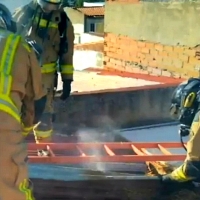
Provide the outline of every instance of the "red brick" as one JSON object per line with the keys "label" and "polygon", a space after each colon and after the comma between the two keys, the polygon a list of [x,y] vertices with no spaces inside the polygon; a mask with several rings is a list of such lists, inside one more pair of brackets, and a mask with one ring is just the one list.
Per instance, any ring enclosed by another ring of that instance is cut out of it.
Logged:
{"label": "red brick", "polygon": [[143,53],[149,54],[150,53],[150,49],[145,47],[143,47],[143,49],[142,47],[140,51]]}
{"label": "red brick", "polygon": [[129,58],[129,61],[134,62],[139,62],[140,60],[137,56],[137,54],[133,54],[135,55],[131,55]]}
{"label": "red brick", "polygon": [[146,47],[150,49],[153,49],[155,47],[155,43],[148,42],[144,42],[146,43]]}
{"label": "red brick", "polygon": [[183,53],[185,48],[183,47],[175,46],[173,51],[176,53],[178,53],[182,54]]}
{"label": "red brick", "polygon": [[169,56],[168,52],[164,51],[160,52],[159,51],[159,56],[165,57]]}
{"label": "red brick", "polygon": [[177,68],[172,65],[169,65],[168,67],[167,65],[165,69],[169,72],[173,72],[181,74],[185,71],[184,70],[183,68]]}
{"label": "red brick", "polygon": [[174,48],[175,47],[169,46],[164,46],[164,50],[168,52],[172,52]]}
{"label": "red brick", "polygon": [[145,55],[139,52],[138,51],[137,56],[139,59],[145,59]]}
{"label": "red brick", "polygon": [[122,50],[121,49],[117,49],[116,52],[118,54],[122,54]]}
{"label": "red brick", "polygon": [[105,47],[104,45],[104,51],[109,51],[109,47]]}
{"label": "red brick", "polygon": [[188,69],[186,72],[187,78],[191,77],[198,78],[199,78],[199,72],[195,70],[190,69],[192,70]]}
{"label": "red brick", "polygon": [[159,44],[155,44],[155,49],[159,51],[163,51],[163,45]]}
{"label": "red brick", "polygon": [[189,62],[189,56],[188,55],[180,54],[178,56],[179,59],[185,62]]}
{"label": "red brick", "polygon": [[143,65],[141,66],[146,66],[144,67],[148,66],[148,61],[144,59],[140,60],[140,63]]}
{"label": "red brick", "polygon": [[172,65],[177,68],[182,68],[183,66],[183,61],[178,59],[173,59],[172,61]]}
{"label": "red brick", "polygon": [[137,44],[138,47],[145,47],[146,45],[146,43],[141,41],[138,41]]}
{"label": "red brick", "polygon": [[158,67],[158,65],[157,61],[153,60],[151,61],[149,61],[148,64],[150,67]]}
{"label": "red brick", "polygon": [[154,49],[150,49],[150,55],[154,56],[154,57],[158,56],[158,51]]}
{"label": "red brick", "polygon": [[196,58],[192,56],[190,56],[189,59],[189,64],[193,64],[193,65],[197,64],[200,65],[200,60],[199,60]]}
{"label": "red brick", "polygon": [[[181,54],[176,53],[178,52],[168,52],[168,56],[171,58],[179,58],[179,55],[183,55]],[[185,54],[185,56],[186,56],[186,55]]]}
{"label": "red brick", "polygon": [[183,69],[186,71],[190,70],[194,70],[194,64],[186,63],[183,64]]}
{"label": "red brick", "polygon": [[192,49],[184,49],[183,53],[184,51],[184,55],[185,54],[189,56],[195,56],[196,52],[196,50]]}
{"label": "red brick", "polygon": [[167,57],[163,58],[162,64],[165,66],[171,66],[172,64],[172,59]]}

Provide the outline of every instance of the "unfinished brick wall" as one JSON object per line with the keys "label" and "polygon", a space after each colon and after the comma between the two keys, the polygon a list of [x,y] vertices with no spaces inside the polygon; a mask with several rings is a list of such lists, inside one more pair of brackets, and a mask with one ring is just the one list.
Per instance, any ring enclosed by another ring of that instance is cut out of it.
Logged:
{"label": "unfinished brick wall", "polygon": [[199,64],[200,68],[200,61],[195,58],[195,54],[196,50],[187,47],[175,46],[168,46],[151,42],[134,40],[128,37],[124,36],[118,36],[108,32],[105,36],[104,51],[104,61],[105,69],[122,71],[129,72],[142,73],[154,75],[171,76],[179,78],[182,78],[187,76],[198,77],[197,68]]}
{"label": "unfinished brick wall", "polygon": [[104,42],[102,41],[98,41],[100,42],[95,42],[80,44],[75,45],[74,49],[77,50],[90,50],[100,52],[104,52]]}
{"label": "unfinished brick wall", "polygon": [[[178,78],[199,77],[200,65],[200,61],[195,58],[195,48],[187,45],[179,44],[174,45],[172,43],[178,41],[178,37],[173,39],[171,43],[167,44],[162,42],[162,36],[160,42],[144,40],[140,40],[140,38],[134,39],[134,34],[139,37],[137,34],[139,29],[141,29],[145,22],[141,21],[137,27],[133,24],[131,28],[129,27],[131,22],[131,18],[134,14],[134,12],[130,15],[130,20],[126,15],[126,10],[131,13],[130,9],[127,6],[121,9],[121,14],[120,11],[120,7],[124,6],[117,1],[126,1],[130,4],[131,1],[127,0],[121,0],[115,1],[115,0],[111,2],[116,4],[112,8],[109,0],[106,4],[106,6],[110,6],[109,11],[105,12],[105,14],[110,15],[106,17],[105,30],[104,55],[104,68],[112,71],[115,70],[123,72],[143,73],[153,75],[173,77]],[[116,21],[119,22],[113,25],[112,24],[114,17],[114,15],[111,19],[111,14],[115,15],[115,6],[116,8]],[[119,23],[123,24],[123,18],[125,26],[115,28]],[[194,35],[193,37],[198,41],[198,36]],[[166,39],[167,35],[163,36],[163,41]],[[192,30],[193,34],[198,31]],[[187,36],[192,39],[192,36],[192,35]],[[148,39],[148,30],[146,36]],[[160,32],[159,32],[160,35],[165,34]],[[123,30],[127,27],[127,31]],[[144,32],[141,31],[141,36]],[[180,32],[179,34],[186,34]],[[132,0],[133,3],[137,2]],[[117,8],[117,4],[120,4]],[[133,29],[133,35],[131,32]],[[158,29],[157,31],[162,31]],[[151,28],[149,25],[149,29]]]}

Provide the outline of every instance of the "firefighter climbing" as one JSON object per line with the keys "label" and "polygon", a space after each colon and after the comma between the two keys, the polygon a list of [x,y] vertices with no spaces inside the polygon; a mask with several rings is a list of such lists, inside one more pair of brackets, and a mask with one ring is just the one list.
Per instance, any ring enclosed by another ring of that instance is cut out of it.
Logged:
{"label": "firefighter climbing", "polygon": [[[12,16],[8,9],[2,4],[0,4],[0,61],[1,74],[0,79],[0,153],[0,200],[7,200],[11,199],[16,200],[30,200],[34,199],[32,196],[31,185],[29,180],[27,162],[26,164],[27,151],[22,132],[26,132],[33,126],[34,116],[34,99],[35,101],[35,106],[40,106],[35,110],[43,109],[46,101],[46,97],[42,87],[42,83],[41,70],[36,57],[35,53],[29,45],[24,41],[20,35],[15,34],[16,29],[16,25],[12,19]],[[41,113],[37,113],[38,118]]]}
{"label": "firefighter climbing", "polygon": [[[34,127],[34,133],[37,143],[44,142],[51,142],[53,130],[52,129],[53,113],[54,115],[53,104],[54,90],[56,86],[57,82],[57,70],[61,73],[63,84],[63,92],[61,96],[61,100],[65,100],[69,97],[71,90],[71,84],[73,80],[73,60],[74,38],[74,32],[72,24],[70,20],[67,16],[62,7],[62,0],[37,0],[30,3],[22,7],[17,9],[13,15],[17,23],[17,31],[25,37],[35,41],[42,46],[41,64],[43,82],[47,92],[47,101],[46,105],[45,110],[42,117],[41,122]],[[48,155],[48,152],[41,150],[43,151],[39,151],[39,155]],[[56,69],[58,65],[59,70]]]}
{"label": "firefighter climbing", "polygon": [[164,176],[162,178],[164,182],[182,182],[195,181],[199,182],[200,180],[200,122],[200,79],[192,78],[186,82],[182,83],[174,92],[172,99],[171,113],[174,117],[178,119],[180,123],[179,135],[182,137],[190,135],[190,139],[187,144],[187,156],[185,161],[180,167],[176,169],[171,173]]}

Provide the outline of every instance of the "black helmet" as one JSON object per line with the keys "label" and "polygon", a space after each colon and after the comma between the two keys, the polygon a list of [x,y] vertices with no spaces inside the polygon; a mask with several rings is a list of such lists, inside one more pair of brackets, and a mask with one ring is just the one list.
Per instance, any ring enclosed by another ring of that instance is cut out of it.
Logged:
{"label": "black helmet", "polygon": [[191,126],[191,124],[196,113],[199,107],[200,100],[199,95],[200,97],[200,79],[196,78],[190,78],[189,80],[182,83],[177,87],[173,93],[171,101],[171,104],[170,113],[172,117],[179,120],[181,124],[188,125],[186,126]]}
{"label": "black helmet", "polygon": [[15,33],[17,28],[16,29],[16,24],[13,20],[12,15],[8,8],[4,5],[0,3],[0,27],[8,30]]}

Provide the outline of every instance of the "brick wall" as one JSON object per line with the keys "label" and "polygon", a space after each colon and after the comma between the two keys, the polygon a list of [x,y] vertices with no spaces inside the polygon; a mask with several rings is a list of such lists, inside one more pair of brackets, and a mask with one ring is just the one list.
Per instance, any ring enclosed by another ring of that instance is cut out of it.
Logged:
{"label": "brick wall", "polygon": [[80,44],[75,45],[75,50],[90,50],[99,52],[103,52],[104,50],[104,42],[102,41],[98,41],[100,42],[95,42]]}
{"label": "brick wall", "polygon": [[[155,28],[154,29],[156,21],[148,21],[148,17],[144,21],[141,17],[141,24],[139,21],[141,16],[139,12],[137,14],[137,9],[139,10],[139,6],[135,4],[136,9],[135,11],[130,9],[130,4],[125,6],[113,0],[112,5],[108,1],[105,6],[110,8],[105,13],[106,17],[105,30],[104,55],[104,68],[110,70],[115,70],[123,72],[143,73],[152,75],[173,77],[178,78],[199,77],[200,65],[200,61],[195,58],[195,54],[196,50],[194,46],[198,45],[199,36],[195,35],[196,31],[194,26],[188,27],[193,34],[188,35],[184,38],[183,36],[187,30],[181,29],[182,32],[174,32],[175,36],[168,40],[166,39],[171,34],[165,34],[166,31],[159,30],[160,25]],[[119,24],[123,22],[124,26],[119,27],[115,21],[112,28],[112,22],[114,18],[111,14],[115,15],[116,12],[116,20]],[[148,16],[147,7],[144,13],[143,7],[141,13]],[[149,22],[147,31],[145,33],[143,27]],[[152,40],[142,40],[142,36],[139,35],[143,35],[143,38],[152,38]],[[152,31],[151,28],[156,30],[155,34],[150,35]],[[131,17],[135,24],[131,24]],[[128,19],[128,12],[130,12],[130,16]],[[179,37],[183,39],[179,42]],[[185,38],[190,38],[187,42]],[[140,16],[133,16],[136,11],[136,15]],[[153,35],[159,35],[159,42],[158,37]],[[161,13],[163,9],[159,8]],[[177,20],[177,26],[180,25]],[[176,10],[172,11],[176,14]],[[124,3],[127,0],[123,0]],[[164,21],[159,23],[165,23]],[[178,14],[181,13],[177,11]],[[122,21],[120,22],[121,17]],[[181,15],[180,20],[181,22]],[[151,16],[152,17],[152,11]]]}
{"label": "brick wall", "polygon": [[200,61],[195,58],[195,49],[186,47],[176,46],[169,46],[151,42],[134,40],[128,37],[124,36],[118,36],[108,32],[105,36],[104,51],[104,64],[106,69],[112,70],[116,70],[130,72],[142,73],[155,75],[170,76],[179,78],[183,78],[188,76],[197,77],[199,76],[195,67],[200,67]]}

